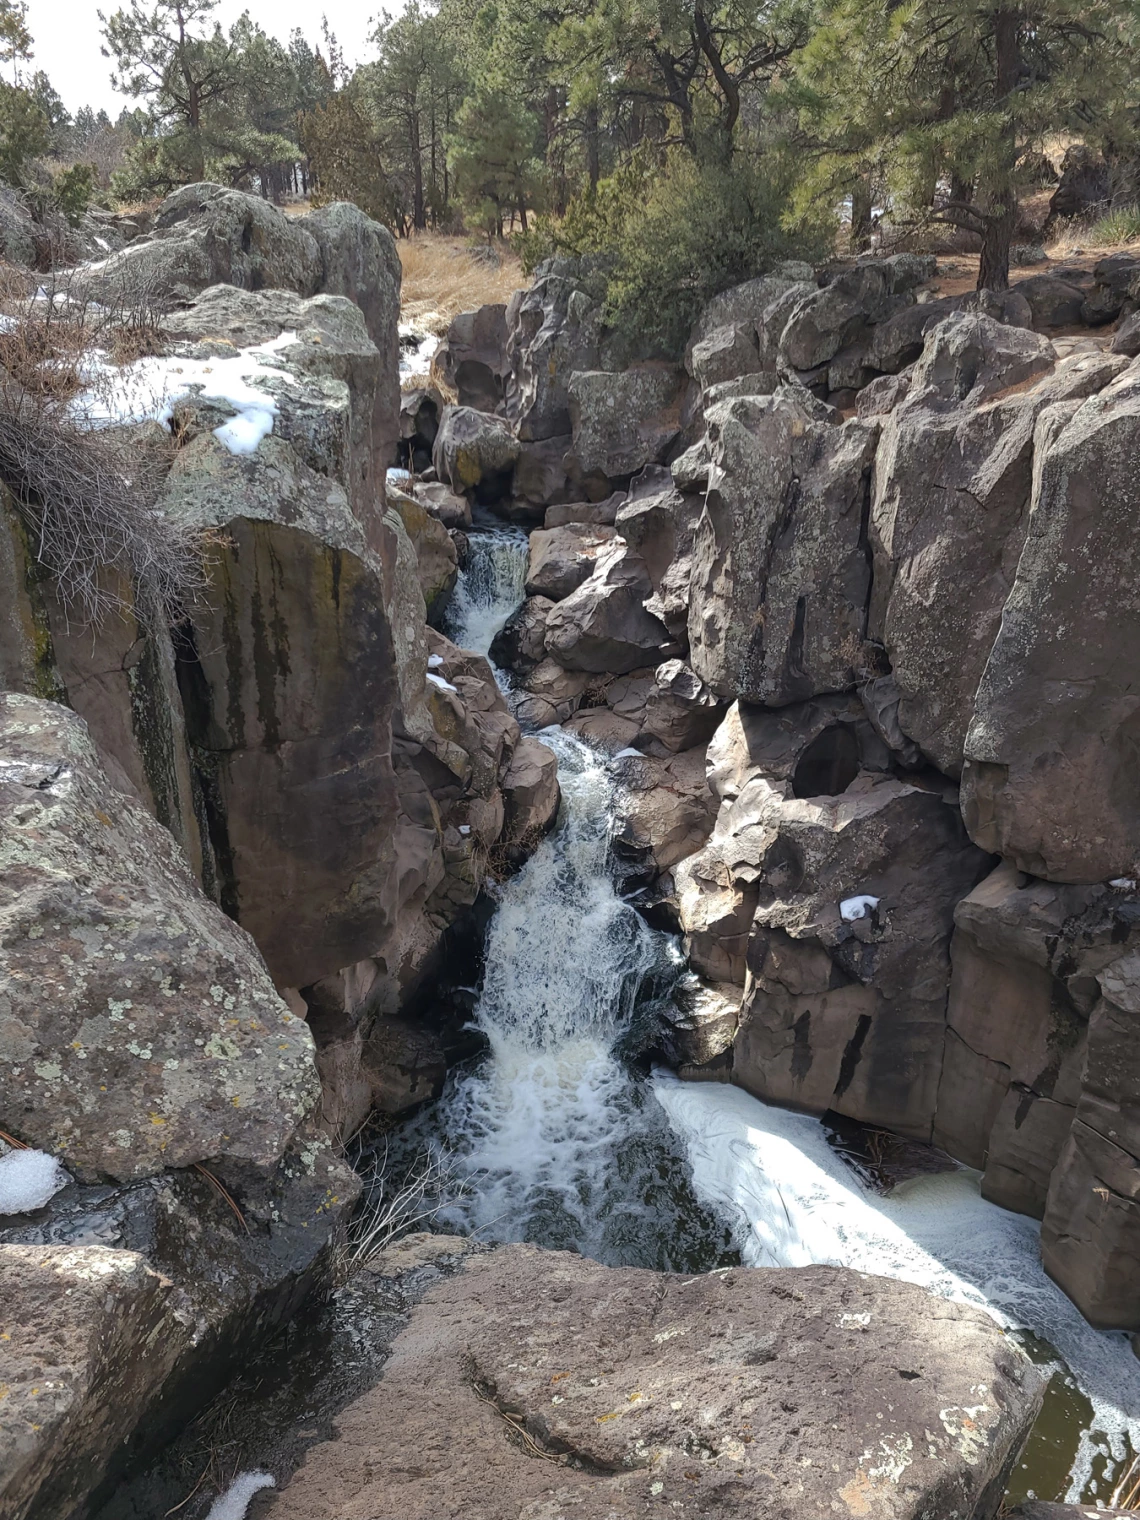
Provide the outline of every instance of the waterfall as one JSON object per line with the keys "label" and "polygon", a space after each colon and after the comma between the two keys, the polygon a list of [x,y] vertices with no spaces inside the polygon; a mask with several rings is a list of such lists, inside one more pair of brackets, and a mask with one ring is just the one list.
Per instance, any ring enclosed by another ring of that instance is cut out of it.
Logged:
{"label": "waterfall", "polygon": [[488,656],[492,641],[524,600],[528,543],[528,536],[523,529],[497,524],[491,527],[480,524],[469,534],[467,563],[459,573],[446,615],[444,631],[458,646]]}
{"label": "waterfall", "polygon": [[563,801],[559,824],[521,871],[502,887],[486,943],[486,973],[473,1020],[488,1040],[487,1054],[474,1069],[452,1072],[441,1101],[421,1123],[416,1138],[445,1145],[467,1186],[443,1218],[492,1240],[533,1240],[550,1247],[571,1248],[605,1262],[690,1270],[716,1265],[722,1257],[728,1234],[693,1198],[679,1148],[649,1090],[633,1073],[624,1048],[636,1040],[638,1003],[666,991],[681,969],[680,951],[671,937],[653,930],[621,896],[611,870],[610,850],[617,787],[607,760],[556,727],[540,735],[557,752]]}
{"label": "waterfall", "polygon": [[1039,1343],[1047,1342],[1067,1368],[1055,1381],[1024,1463],[1041,1499],[1055,1496],[1040,1490],[1048,1473],[1069,1502],[1106,1502],[1132,1451],[1140,1451],[1140,1365],[1124,1333],[1095,1331],[1039,1265],[1039,1223],[982,1200],[978,1174],[968,1169],[906,1181],[884,1197],[864,1187],[828,1142],[819,1120],[769,1106],[736,1088],[682,1084],[669,1073],[655,1075],[654,1091],[686,1146],[698,1196],[731,1223],[744,1263],[755,1266],[796,1266],[822,1262],[914,1282],[943,1297],[983,1307],[1006,1329],[1030,1333],[1030,1348],[1056,1362]]}

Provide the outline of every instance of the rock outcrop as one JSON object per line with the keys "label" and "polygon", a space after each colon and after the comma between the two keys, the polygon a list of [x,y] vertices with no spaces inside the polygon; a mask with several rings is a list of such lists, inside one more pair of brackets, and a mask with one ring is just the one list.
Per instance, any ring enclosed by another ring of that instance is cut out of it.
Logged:
{"label": "rock outcrop", "polygon": [[836,1509],[894,1517],[989,1515],[1036,1411],[1044,1384],[1023,1354],[978,1310],[931,1299],[910,1285],[827,1268],[735,1271],[690,1279],[606,1268],[574,1256],[512,1246],[468,1261],[462,1273],[432,1287],[395,1343],[381,1382],[340,1414],[336,1440],[317,1445],[270,1508],[275,1520],[321,1520],[353,1512],[386,1520],[423,1520],[458,1511],[478,1520],[512,1514],[572,1513],[601,1520],[625,1520],[659,1504],[724,1515],[786,1510],[822,1520]]}

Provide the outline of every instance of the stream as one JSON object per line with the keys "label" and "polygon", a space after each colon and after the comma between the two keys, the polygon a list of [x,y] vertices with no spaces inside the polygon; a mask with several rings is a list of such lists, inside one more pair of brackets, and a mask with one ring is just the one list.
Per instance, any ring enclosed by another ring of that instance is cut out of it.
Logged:
{"label": "stream", "polygon": [[[440,1223],[488,1239],[574,1249],[609,1264],[695,1272],[738,1260],[749,1266],[843,1265],[920,1284],[936,1294],[985,1308],[1038,1361],[1056,1368],[1041,1416],[1011,1482],[1010,1496],[1106,1503],[1140,1443],[1140,1364],[1124,1334],[1094,1331],[1039,1266],[1039,1223],[983,1201],[977,1173],[967,1169],[909,1180],[884,1197],[865,1185],[830,1142],[819,1119],[770,1107],[729,1085],[684,1083],[647,1063],[659,1005],[685,971],[680,946],[671,936],[652,929],[623,897],[611,844],[621,785],[607,759],[556,727],[540,734],[558,756],[563,802],[557,826],[522,870],[499,888],[473,1020],[487,1043],[484,1055],[452,1071],[441,1099],[406,1124],[400,1143],[444,1154],[456,1187]],[[452,602],[447,632],[459,645],[484,653],[524,596],[526,534],[517,528],[477,528]]]}

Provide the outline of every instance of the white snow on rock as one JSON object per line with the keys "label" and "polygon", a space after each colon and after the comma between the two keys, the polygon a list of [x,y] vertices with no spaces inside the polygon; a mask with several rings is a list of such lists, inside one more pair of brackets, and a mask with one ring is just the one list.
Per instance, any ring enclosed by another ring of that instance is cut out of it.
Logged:
{"label": "white snow on rock", "polygon": [[264,1488],[276,1486],[275,1478],[267,1472],[248,1472],[239,1474],[228,1490],[214,1502],[205,1520],[244,1520],[250,1502],[255,1494]]}
{"label": "white snow on rock", "polygon": [[34,1149],[13,1149],[0,1158],[0,1215],[25,1213],[44,1207],[54,1195],[71,1181],[70,1175],[53,1155]]}
{"label": "white snow on rock", "polygon": [[216,436],[233,455],[250,455],[272,430],[278,407],[272,395],[252,382],[272,378],[296,386],[296,378],[266,361],[272,356],[296,342],[296,332],[287,332],[262,344],[220,358],[196,359],[176,355],[144,358],[119,368],[100,361],[93,369],[91,387],[71,403],[72,414],[86,426],[94,428],[153,420],[169,425],[175,405],[192,395],[232,407],[237,414],[214,430]]}
{"label": "white snow on rock", "polygon": [[427,332],[409,322],[399,323],[400,352],[399,371],[402,382],[416,375],[427,374],[431,360],[439,346],[441,340],[437,335]]}
{"label": "white snow on rock", "polygon": [[880,898],[869,895],[859,895],[840,901],[839,908],[841,917],[844,921],[851,922],[858,920],[866,916],[867,912],[876,909],[879,904]]}
{"label": "white snow on rock", "polygon": [[442,677],[429,671],[427,674],[427,680],[439,688],[454,694],[458,695],[457,688]]}

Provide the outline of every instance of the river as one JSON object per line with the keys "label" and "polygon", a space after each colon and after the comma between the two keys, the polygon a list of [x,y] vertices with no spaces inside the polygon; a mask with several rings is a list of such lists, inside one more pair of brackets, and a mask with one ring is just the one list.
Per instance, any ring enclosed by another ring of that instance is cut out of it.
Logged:
{"label": "river", "polygon": [[[977,1173],[965,1169],[905,1182],[884,1198],[865,1185],[830,1142],[820,1120],[771,1107],[728,1085],[681,1083],[669,1072],[649,1070],[641,1053],[650,1043],[654,1001],[666,997],[684,970],[677,941],[649,927],[624,898],[611,847],[620,784],[608,760],[558,728],[540,735],[558,754],[563,803],[556,828],[522,870],[500,888],[485,947],[485,973],[472,1020],[487,1041],[484,1056],[451,1072],[442,1098],[408,1125],[403,1139],[447,1153],[460,1185],[443,1221],[491,1240],[521,1240],[576,1250],[610,1264],[693,1271],[736,1260],[757,1267],[830,1263],[919,1283],[938,1295],[981,1306],[1055,1372],[1041,1417],[1011,1484],[1011,1496],[1107,1502],[1140,1440],[1140,1365],[1125,1335],[1094,1331],[1039,1266],[1039,1224],[983,1201]],[[501,527],[470,534],[471,554],[453,597],[448,634],[463,646],[483,653],[524,596],[526,534]]]}

